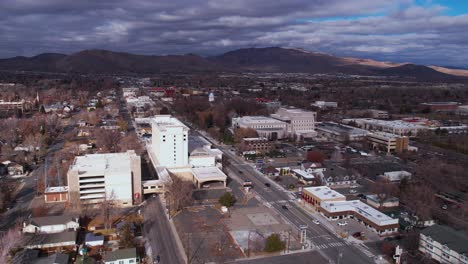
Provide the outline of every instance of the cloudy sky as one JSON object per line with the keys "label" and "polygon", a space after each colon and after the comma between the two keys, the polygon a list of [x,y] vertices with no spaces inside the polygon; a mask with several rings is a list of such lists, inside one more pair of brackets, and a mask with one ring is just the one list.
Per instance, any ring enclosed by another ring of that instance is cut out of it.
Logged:
{"label": "cloudy sky", "polygon": [[468,66],[468,0],[180,0],[0,0],[0,58],[21,55],[30,56],[45,52],[70,53],[85,49],[106,49],[143,54],[174,54],[195,53],[203,55],[213,55],[237,48],[277,46],[299,47],[307,50],[324,52],[342,56],[353,56],[400,62],[461,66]]}

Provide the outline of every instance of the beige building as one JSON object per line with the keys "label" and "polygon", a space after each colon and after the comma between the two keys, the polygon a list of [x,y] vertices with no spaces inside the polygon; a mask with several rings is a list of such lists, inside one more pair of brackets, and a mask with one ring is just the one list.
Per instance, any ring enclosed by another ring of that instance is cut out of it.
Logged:
{"label": "beige building", "polygon": [[276,113],[271,115],[271,117],[284,122],[287,124],[287,135],[292,138],[295,137],[299,139],[302,138],[308,138],[316,136],[315,127],[316,116],[316,112],[308,111],[302,109],[296,108],[280,108]]}
{"label": "beige building", "polygon": [[343,195],[325,186],[321,186],[317,187],[311,187],[303,188],[302,194],[302,198],[303,200],[311,205],[318,211],[322,202],[328,201],[332,202],[333,201],[346,201],[346,197]]}
{"label": "beige building", "polygon": [[405,136],[399,136],[394,134],[383,132],[373,132],[368,135],[367,139],[370,145],[375,149],[379,149],[388,152],[388,153],[393,152],[400,153],[404,151],[408,150],[409,142],[409,138]]}
{"label": "beige building", "polygon": [[463,231],[457,231],[447,226],[439,225],[434,225],[425,229],[420,232],[419,249],[421,252],[440,263],[467,264],[468,262],[468,236],[465,235]]}
{"label": "beige building", "polygon": [[111,199],[116,202],[120,206],[130,206],[141,202],[142,189],[141,178],[141,163],[140,156],[136,155],[134,151],[128,151],[124,153],[91,154],[76,157],[67,174],[68,180],[68,190],[71,203],[82,203],[87,204],[100,203],[106,199]]}

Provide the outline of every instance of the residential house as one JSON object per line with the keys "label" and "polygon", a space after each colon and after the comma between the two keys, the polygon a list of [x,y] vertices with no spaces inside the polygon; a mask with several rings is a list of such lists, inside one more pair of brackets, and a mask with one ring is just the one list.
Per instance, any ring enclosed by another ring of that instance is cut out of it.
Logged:
{"label": "residential house", "polygon": [[20,164],[14,162],[6,161],[2,164],[6,165],[8,173],[8,175],[12,176],[17,175],[23,175],[24,173],[24,166]]}
{"label": "residential house", "polygon": [[69,215],[61,215],[57,216],[32,217],[29,221],[29,223],[23,222],[23,233],[57,233],[64,232],[68,230],[72,230],[76,231],[80,226],[78,217]]}
{"label": "residential house", "polygon": [[92,233],[86,233],[85,238],[85,245],[89,247],[93,247],[102,246],[104,245],[104,237],[103,235],[99,235]]}
{"label": "residential house", "polygon": [[30,234],[25,234],[24,237],[25,241],[27,241],[25,248],[32,249],[44,249],[49,251],[53,251],[57,249],[64,248],[68,248],[71,250],[75,250],[76,244],[77,235],[77,231],[64,231],[66,232],[54,233]]}
{"label": "residential house", "polygon": [[367,203],[368,204],[375,208],[379,208],[381,207],[385,208],[398,207],[399,205],[399,199],[396,197],[388,197],[382,202],[381,203],[381,199],[378,195],[374,194],[370,194],[372,195],[366,195],[366,199]]}
{"label": "residential house", "polygon": [[323,171],[325,184],[328,186],[339,185],[348,185],[355,184],[359,176],[359,175],[348,170],[340,166],[331,164],[333,165],[328,165],[325,171],[324,172]]}
{"label": "residential house", "polygon": [[104,263],[107,264],[132,264],[139,263],[137,255],[136,248],[128,248],[126,249],[119,249],[115,251],[109,252],[104,256]]}

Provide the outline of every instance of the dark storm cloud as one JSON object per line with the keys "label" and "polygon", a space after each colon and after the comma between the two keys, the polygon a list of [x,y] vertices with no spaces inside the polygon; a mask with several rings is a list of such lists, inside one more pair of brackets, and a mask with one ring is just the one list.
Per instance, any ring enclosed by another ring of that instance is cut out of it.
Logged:
{"label": "dark storm cloud", "polygon": [[468,54],[464,43],[468,42],[468,36],[463,32],[468,25],[468,15],[450,16],[443,15],[444,7],[436,5],[423,7],[415,5],[412,0],[389,1],[385,0],[355,0],[351,1],[329,0],[300,0],[278,1],[255,0],[165,1],[142,0],[4,0],[0,2],[0,56],[33,55],[44,52],[56,52],[69,53],[84,49],[97,48],[148,54],[189,53],[214,54],[241,47],[282,46],[298,47],[350,56],[360,56],[421,63],[429,63],[462,65],[466,59],[462,54]]}

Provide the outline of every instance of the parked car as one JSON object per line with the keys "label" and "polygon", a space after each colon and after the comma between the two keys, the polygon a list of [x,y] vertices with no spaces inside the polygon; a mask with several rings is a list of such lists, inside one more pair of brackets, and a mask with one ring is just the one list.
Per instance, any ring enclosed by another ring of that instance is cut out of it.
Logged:
{"label": "parked car", "polygon": [[321,223],[316,219],[313,219],[312,221],[313,223],[318,225],[319,224]]}
{"label": "parked car", "polygon": [[347,224],[347,222],[345,221],[341,222],[338,222],[337,225],[340,226],[346,226]]}
{"label": "parked car", "polygon": [[357,191],[352,189],[352,190],[349,191],[349,193],[353,194],[357,193]]}
{"label": "parked car", "polygon": [[266,188],[267,187],[270,187],[271,186],[270,183],[265,183]]}
{"label": "parked car", "polygon": [[286,205],[282,205],[282,208],[286,210],[288,210],[288,207]]}

